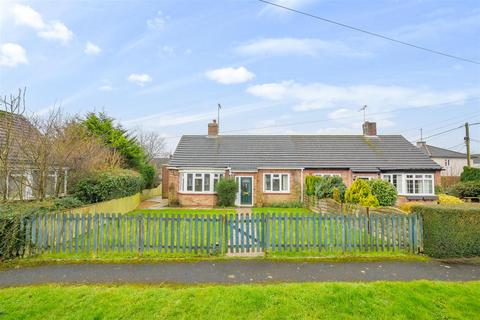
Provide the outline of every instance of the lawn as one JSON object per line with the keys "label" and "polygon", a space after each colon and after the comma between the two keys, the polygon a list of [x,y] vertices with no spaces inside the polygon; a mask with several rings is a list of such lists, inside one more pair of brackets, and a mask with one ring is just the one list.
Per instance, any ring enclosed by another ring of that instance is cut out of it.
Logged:
{"label": "lawn", "polygon": [[62,286],[50,285],[0,289],[0,318],[5,319],[205,319],[451,319],[475,319],[480,313],[480,282],[468,282],[464,283],[418,281],[412,282],[334,283],[317,283],[217,286],[181,287],[135,286]]}
{"label": "lawn", "polygon": [[[152,214],[150,215],[158,214],[193,215],[223,215],[234,214],[237,208],[212,208],[208,209],[184,208],[178,208],[169,207],[161,209],[149,209],[135,210],[131,212],[136,215],[141,214],[145,215]],[[252,213],[286,213],[288,214],[297,213],[301,214],[306,213],[311,213],[311,211],[306,208],[289,208],[267,207],[256,207],[252,208]]]}

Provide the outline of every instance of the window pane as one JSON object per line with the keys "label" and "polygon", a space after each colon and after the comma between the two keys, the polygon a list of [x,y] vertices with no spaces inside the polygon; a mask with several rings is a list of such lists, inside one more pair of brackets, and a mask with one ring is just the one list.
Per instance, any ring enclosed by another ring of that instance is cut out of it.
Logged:
{"label": "window pane", "polygon": [[423,192],[423,181],[421,180],[415,180],[415,193],[422,194]]}
{"label": "window pane", "polygon": [[265,191],[271,191],[271,175],[267,174],[266,176],[265,174]]}
{"label": "window pane", "polygon": [[197,192],[201,192],[202,190],[202,178],[195,178],[195,190],[193,191]]}
{"label": "window pane", "polygon": [[193,174],[187,174],[187,191],[193,191]]}
{"label": "window pane", "polygon": [[279,175],[274,175],[272,183],[272,191],[280,191],[280,179]]}
{"label": "window pane", "polygon": [[282,174],[282,191],[288,191],[288,174]]}
{"label": "window pane", "polygon": [[414,185],[413,180],[409,179],[408,178],[406,182],[407,186],[407,193],[409,194],[413,194],[414,192]]}
{"label": "window pane", "polygon": [[427,194],[433,194],[433,181],[431,180],[424,180],[424,193]]}
{"label": "window pane", "polygon": [[210,174],[204,174],[204,191],[210,191]]}

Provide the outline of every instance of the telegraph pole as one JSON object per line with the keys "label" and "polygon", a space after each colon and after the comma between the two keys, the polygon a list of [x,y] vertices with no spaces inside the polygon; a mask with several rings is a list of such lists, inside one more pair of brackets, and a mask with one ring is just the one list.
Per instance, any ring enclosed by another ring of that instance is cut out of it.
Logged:
{"label": "telegraph pole", "polygon": [[467,121],[465,124],[465,141],[467,153],[467,166],[469,167],[471,166],[471,162],[470,145],[470,139],[469,128],[469,124]]}

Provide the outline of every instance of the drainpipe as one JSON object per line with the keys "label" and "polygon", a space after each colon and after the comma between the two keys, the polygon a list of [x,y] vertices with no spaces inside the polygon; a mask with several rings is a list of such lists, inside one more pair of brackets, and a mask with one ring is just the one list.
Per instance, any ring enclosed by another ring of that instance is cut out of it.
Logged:
{"label": "drainpipe", "polygon": [[301,197],[300,202],[304,203],[304,177],[303,179],[304,171],[303,173],[304,169],[303,167],[301,170]]}

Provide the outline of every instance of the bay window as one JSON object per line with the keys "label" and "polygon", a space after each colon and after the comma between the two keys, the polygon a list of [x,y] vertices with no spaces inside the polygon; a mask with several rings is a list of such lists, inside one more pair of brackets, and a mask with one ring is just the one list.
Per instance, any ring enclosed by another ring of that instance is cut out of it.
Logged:
{"label": "bay window", "polygon": [[434,174],[416,174],[412,173],[400,174],[394,173],[396,174],[382,174],[382,179],[391,183],[396,187],[398,194],[403,195],[434,195]]}
{"label": "bay window", "polygon": [[214,192],[219,179],[223,178],[224,174],[222,173],[216,173],[188,172],[181,172],[179,179],[179,191],[183,192],[200,193],[205,193]]}
{"label": "bay window", "polygon": [[264,192],[289,192],[290,190],[290,174],[286,173],[277,174],[271,173],[266,173],[268,174],[264,174]]}

